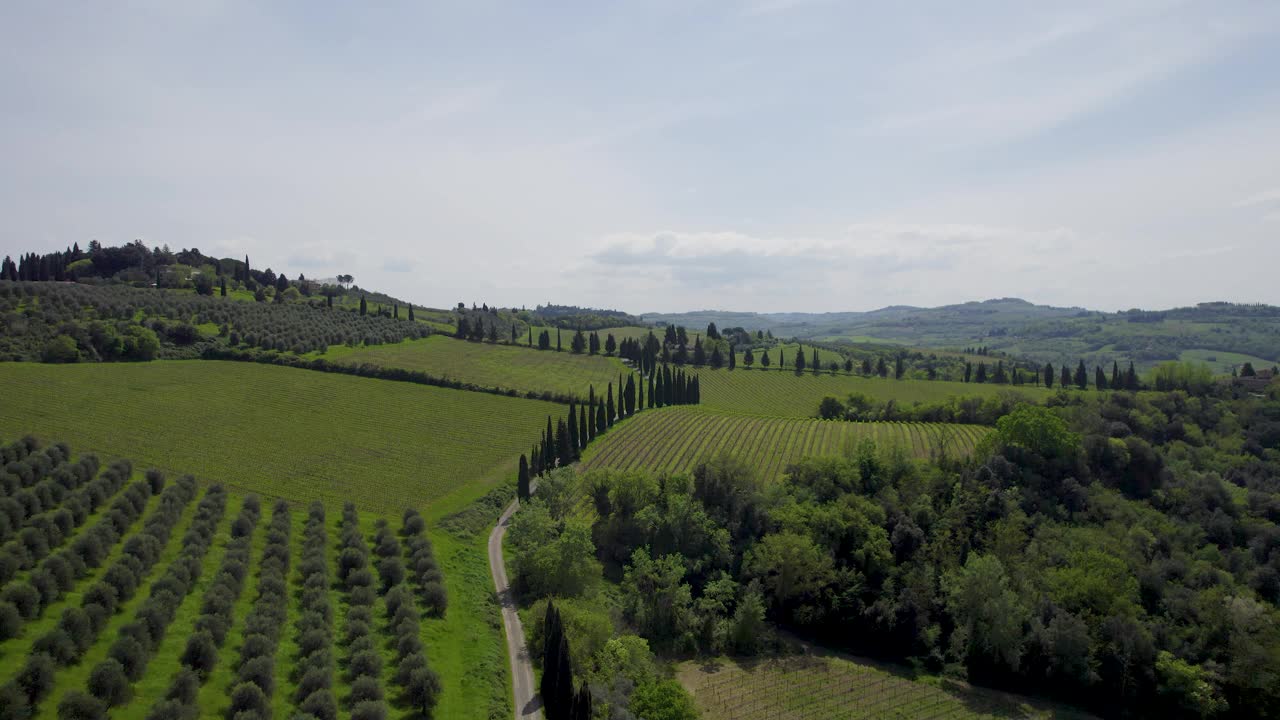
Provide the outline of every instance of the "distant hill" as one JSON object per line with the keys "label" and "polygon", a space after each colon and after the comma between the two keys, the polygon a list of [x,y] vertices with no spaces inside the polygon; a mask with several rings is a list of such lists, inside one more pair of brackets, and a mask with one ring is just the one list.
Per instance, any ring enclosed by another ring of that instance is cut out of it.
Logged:
{"label": "distant hill", "polygon": [[[1003,298],[931,308],[892,306],[866,312],[802,313],[754,313],[706,310],[675,314],[644,313],[645,321],[699,328],[713,321],[721,328],[740,326],[750,330],[767,330],[777,337],[856,343],[889,343],[914,347],[959,350],[982,347],[1043,362],[1060,363],[1083,359],[1088,365],[1133,362],[1145,368],[1166,360],[1212,358],[1215,352],[1249,357],[1268,364],[1280,362],[1280,307],[1216,302],[1158,311],[1134,310],[1109,313],[1082,308],[1039,305],[1017,298]],[[1233,365],[1220,363],[1214,370],[1227,371]]]}

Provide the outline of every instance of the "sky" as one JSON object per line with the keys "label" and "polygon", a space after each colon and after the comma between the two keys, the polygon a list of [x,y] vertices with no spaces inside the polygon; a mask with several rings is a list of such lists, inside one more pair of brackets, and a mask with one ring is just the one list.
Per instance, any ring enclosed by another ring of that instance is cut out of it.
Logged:
{"label": "sky", "polygon": [[851,2],[828,0],[647,0],[640,2],[244,2],[228,1],[15,2],[0,4],[0,255],[133,240],[252,260],[254,266],[317,278],[351,273],[358,284],[429,306],[572,304],[641,312],[711,309],[770,312],[866,310],[896,304],[928,306],[998,297],[1107,310],[1168,307],[1214,300],[1280,302],[1280,2]]}

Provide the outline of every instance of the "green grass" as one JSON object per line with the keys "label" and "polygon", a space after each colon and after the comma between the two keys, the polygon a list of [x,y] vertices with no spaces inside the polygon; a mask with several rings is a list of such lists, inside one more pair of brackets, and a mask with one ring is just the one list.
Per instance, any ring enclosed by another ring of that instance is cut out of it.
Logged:
{"label": "green grass", "polygon": [[66,440],[76,451],[131,458],[137,467],[156,467],[272,497],[304,502],[318,498],[337,508],[348,499],[367,510],[394,514],[409,506],[460,508],[514,471],[517,457],[534,443],[548,415],[560,416],[564,407],[552,403],[248,363],[196,361],[173,361],[141,364],[49,365],[17,363],[0,364],[0,436],[19,437],[29,432],[48,440]]}
{"label": "green grass", "polygon": [[1192,349],[1181,352],[1178,361],[1185,362],[1203,363],[1209,365],[1213,373],[1219,375],[1230,375],[1233,368],[1238,369],[1243,364],[1247,362],[1251,363],[1256,371],[1276,365],[1277,360],[1270,360],[1246,354],[1204,349]]}
{"label": "green grass", "polygon": [[574,355],[568,351],[569,336],[564,338],[564,352],[540,351],[523,346],[469,342],[433,334],[428,338],[387,345],[353,348],[343,346],[333,347],[319,357],[338,363],[357,364],[361,363],[414,370],[484,386],[528,391],[570,394],[586,397],[589,385],[594,385],[601,393],[609,382],[617,382],[618,375],[629,371],[617,357]]}
{"label": "green grass", "polygon": [[913,457],[927,457],[941,450],[954,457],[970,453],[989,429],[981,426],[931,423],[856,423],[810,419],[768,417],[710,410],[687,405],[642,412],[597,440],[584,453],[583,468],[645,469],[672,473],[692,470],[697,463],[725,451],[743,458],[766,479],[780,479],[788,464],[809,456],[836,456],[863,438],[882,444],[899,444]]}
{"label": "green grass", "polygon": [[816,376],[807,371],[799,375],[790,370],[747,370],[741,367],[735,370],[697,370],[700,379],[702,406],[714,409],[792,417],[815,417],[822,398],[831,396],[842,400],[852,393],[861,393],[882,401],[892,400],[901,405],[937,403],[956,396],[991,396],[1003,391],[1017,391],[1032,399],[1042,399],[1052,392],[1041,387],[969,383],[946,381],[902,380],[854,375],[822,373]]}
{"label": "green grass", "polygon": [[1056,704],[936,678],[913,679],[900,667],[834,654],[809,655],[745,660],[718,658],[684,662],[677,667],[677,678],[693,695],[704,720],[803,720],[809,718],[848,720],[867,718],[954,718],[958,720],[1009,718],[1090,718],[1086,713]]}

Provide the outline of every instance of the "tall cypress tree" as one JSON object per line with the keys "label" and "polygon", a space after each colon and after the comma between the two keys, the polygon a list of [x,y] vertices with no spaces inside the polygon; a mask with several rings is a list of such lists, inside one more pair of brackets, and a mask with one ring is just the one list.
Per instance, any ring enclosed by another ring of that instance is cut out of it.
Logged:
{"label": "tall cypress tree", "polygon": [[654,373],[651,372],[648,379],[648,408],[652,409],[656,407],[655,402],[655,380]]}
{"label": "tall cypress tree", "polygon": [[588,421],[587,406],[582,406],[579,411],[579,438],[582,448],[586,447],[594,433],[590,431],[591,426]]}
{"label": "tall cypress tree", "polygon": [[669,406],[675,404],[675,391],[673,379],[673,374],[670,367],[664,367],[664,389],[663,391],[665,404]]}
{"label": "tall cypress tree", "polygon": [[1139,383],[1134,364],[1131,359],[1126,378],[1126,386],[1128,390],[1135,391],[1139,390]]}
{"label": "tall cypress tree", "polygon": [[733,371],[736,367],[736,352],[734,346],[730,345],[729,349],[728,364],[728,369]]}
{"label": "tall cypress tree", "polygon": [[1081,390],[1086,390],[1088,385],[1087,372],[1083,359],[1081,359],[1075,372],[1074,380],[1077,387]]}
{"label": "tall cypress tree", "polygon": [[614,422],[615,408],[611,382],[608,386],[606,405],[606,410],[607,426],[611,427]]}
{"label": "tall cypress tree", "polygon": [[1064,364],[1061,369],[1060,383],[1060,387],[1066,388],[1072,383],[1072,376],[1070,371],[1066,365]]}
{"label": "tall cypress tree", "polygon": [[563,418],[557,420],[555,440],[557,460],[560,467],[566,467],[572,462],[574,455],[573,450],[570,445],[567,424]]}
{"label": "tall cypress tree", "polygon": [[[220,297],[227,297],[228,293],[226,279],[224,275],[220,280]],[[331,307],[331,300],[330,305]]]}
{"label": "tall cypress tree", "polygon": [[602,435],[607,430],[608,424],[606,417],[606,412],[604,404],[600,403],[597,407],[596,424],[596,435]]}
{"label": "tall cypress tree", "polygon": [[1117,361],[1113,361],[1113,366],[1110,384],[1110,388],[1117,390],[1122,389],[1123,383]]}
{"label": "tall cypress tree", "polygon": [[548,720],[554,720],[558,715],[553,707],[557,703],[558,697],[556,690],[558,685],[557,676],[560,666],[560,654],[563,637],[558,611],[549,600],[544,618],[543,647],[542,659],[543,671],[540,683],[540,692]]}
{"label": "tall cypress tree", "polygon": [[530,476],[529,465],[526,456],[522,454],[519,460],[518,480],[517,491],[518,498],[522,501],[527,500],[530,495]]}
{"label": "tall cypress tree", "polygon": [[577,459],[581,445],[580,446],[577,419],[578,415],[575,401],[571,401],[569,410],[568,421],[568,437],[572,459]]}
{"label": "tall cypress tree", "polygon": [[794,365],[794,369],[797,374],[799,374],[803,372],[806,366],[806,360],[802,346],[798,346],[795,356]]}
{"label": "tall cypress tree", "polygon": [[532,348],[533,344],[533,340],[532,325],[528,326],[528,339],[527,343],[528,347]]}
{"label": "tall cypress tree", "polygon": [[645,380],[643,375],[641,375],[640,380],[637,384],[637,393],[636,410],[641,411],[645,409]]}
{"label": "tall cypress tree", "polygon": [[560,649],[557,656],[558,665],[556,673],[556,683],[555,692],[556,697],[555,708],[556,714],[548,720],[568,720],[573,705],[574,689],[571,657],[567,637],[562,631],[560,638]]}
{"label": "tall cypress tree", "polygon": [[587,441],[589,442],[595,438],[596,434],[596,417],[597,411],[595,398],[593,396],[590,401],[587,417],[588,421],[587,426]]}
{"label": "tall cypress tree", "polygon": [[367,303],[365,295],[362,294],[361,297],[359,309],[360,316],[365,316],[367,313]]}
{"label": "tall cypress tree", "polygon": [[1046,388],[1052,388],[1055,379],[1053,366],[1051,364],[1047,363],[1044,368],[1043,373],[1043,379]]}
{"label": "tall cypress tree", "polygon": [[411,323],[415,321],[414,307],[411,303],[408,307],[408,319]]}
{"label": "tall cypress tree", "polygon": [[561,331],[559,327],[557,327],[556,344],[556,352],[562,352],[561,335]]}
{"label": "tall cypress tree", "polygon": [[625,404],[627,417],[635,413],[636,406],[636,388],[633,375],[628,375],[625,388]]}
{"label": "tall cypress tree", "polygon": [[593,708],[592,696],[586,683],[583,682],[574,698],[574,703],[571,715],[572,720],[592,720]]}
{"label": "tall cypress tree", "polygon": [[818,349],[815,347],[812,352],[812,356],[811,367],[813,374],[817,375],[821,368],[819,358]]}
{"label": "tall cypress tree", "polygon": [[1095,366],[1095,389],[1100,390],[1105,390],[1107,387],[1107,379],[1106,374],[1100,366]]}
{"label": "tall cypress tree", "polygon": [[546,470],[550,470],[555,468],[556,451],[554,429],[550,416],[548,416],[546,428],[544,434],[544,441],[545,445],[544,454],[544,465]]}

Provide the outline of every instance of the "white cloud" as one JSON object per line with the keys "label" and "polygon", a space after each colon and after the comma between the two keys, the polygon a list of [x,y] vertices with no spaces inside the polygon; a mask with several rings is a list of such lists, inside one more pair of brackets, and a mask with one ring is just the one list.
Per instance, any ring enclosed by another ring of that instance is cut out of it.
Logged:
{"label": "white cloud", "polygon": [[1276,188],[1259,192],[1232,203],[1232,207],[1237,208],[1241,208],[1264,204],[1268,204],[1280,202],[1280,188]]}

